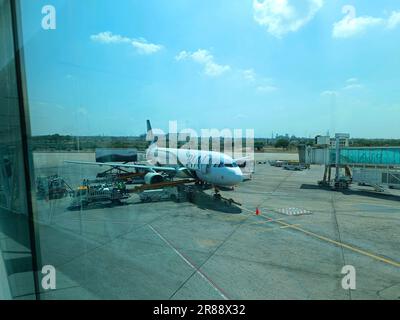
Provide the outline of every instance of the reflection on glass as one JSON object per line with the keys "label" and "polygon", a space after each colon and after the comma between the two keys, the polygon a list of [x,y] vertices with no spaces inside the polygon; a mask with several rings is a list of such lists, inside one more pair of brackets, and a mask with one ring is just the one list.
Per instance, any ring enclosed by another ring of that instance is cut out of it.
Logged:
{"label": "reflection on glass", "polygon": [[27,197],[25,186],[24,164],[19,107],[19,98],[17,87],[17,79],[13,39],[13,28],[11,16],[10,0],[0,0],[0,124],[0,299],[9,299],[13,298],[24,299],[35,298],[35,292],[32,271],[33,267],[28,220]]}
{"label": "reflection on glass", "polygon": [[[33,161],[30,171],[33,188],[33,199],[26,199],[21,129],[12,41],[9,1],[1,0],[1,15],[0,222],[0,271],[2,296],[22,298],[33,296],[30,248],[35,244],[34,257],[40,257],[39,269],[50,271],[38,277],[49,281],[39,290],[42,299],[397,299],[399,291],[398,267],[400,174],[399,105],[400,7],[395,0],[358,4],[356,8],[326,1],[265,0],[243,1],[219,0],[190,1],[72,0],[33,1],[21,0],[20,29],[23,39],[26,97],[32,134],[29,144]],[[27,220],[28,200],[32,200],[36,233],[30,235]],[[357,289],[353,288],[351,272],[357,272]],[[226,155],[233,146],[239,155]]]}

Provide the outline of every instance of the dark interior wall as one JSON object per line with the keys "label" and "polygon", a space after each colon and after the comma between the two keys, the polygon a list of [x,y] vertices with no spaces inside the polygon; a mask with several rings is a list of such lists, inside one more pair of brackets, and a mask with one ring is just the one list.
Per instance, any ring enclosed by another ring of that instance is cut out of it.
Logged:
{"label": "dark interior wall", "polygon": [[27,203],[27,197],[24,167],[24,160],[19,103],[18,81],[15,56],[13,32],[12,14],[10,0],[0,0],[0,122],[0,252],[0,258],[5,268],[7,275],[12,297],[28,296],[34,294],[34,287],[32,267],[32,260]]}

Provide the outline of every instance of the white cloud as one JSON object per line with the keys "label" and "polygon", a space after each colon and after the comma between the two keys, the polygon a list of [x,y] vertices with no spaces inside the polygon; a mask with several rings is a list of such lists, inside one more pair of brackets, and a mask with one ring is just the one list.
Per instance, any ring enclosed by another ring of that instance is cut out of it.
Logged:
{"label": "white cloud", "polygon": [[321,96],[326,97],[339,96],[340,94],[340,92],[358,89],[363,89],[364,87],[365,86],[361,83],[360,82],[358,78],[353,77],[346,80],[343,87],[340,88],[342,89],[334,90],[327,90],[320,93]]}
{"label": "white cloud", "polygon": [[204,73],[209,76],[216,77],[221,75],[231,69],[229,65],[221,65],[216,63],[213,56],[208,50],[200,49],[192,53],[186,51],[182,51],[174,58],[178,61],[187,60],[191,60],[195,62],[204,66]]}
{"label": "white cloud", "polygon": [[387,28],[389,29],[393,29],[400,25],[400,11],[393,11],[388,19],[387,24]]}
{"label": "white cloud", "polygon": [[337,96],[338,94],[336,91],[328,90],[321,92],[321,96],[330,96],[328,97],[333,96]]}
{"label": "white cloud", "polygon": [[157,52],[161,50],[163,46],[157,44],[149,43],[146,39],[142,38],[137,39],[125,37],[120,35],[115,35],[109,31],[105,31],[90,37],[92,41],[101,43],[106,44],[119,44],[123,43],[130,44],[134,47],[139,54],[149,55]]}
{"label": "white cloud", "polygon": [[332,34],[334,38],[348,38],[364,33],[368,29],[372,27],[380,25],[384,23],[384,19],[374,17],[366,16],[357,17],[355,6],[347,5],[342,8],[342,13],[346,15],[343,19],[333,24],[333,32]]}
{"label": "white cloud", "polygon": [[190,55],[189,53],[185,51],[182,51],[174,58],[178,61],[184,60],[188,58]]}
{"label": "white cloud", "polygon": [[257,91],[263,93],[267,93],[274,92],[278,90],[278,87],[271,85],[262,85],[257,87]]}
{"label": "white cloud", "polygon": [[258,91],[258,92],[263,93],[268,93],[273,92],[279,90],[279,89],[274,83],[274,79],[271,78],[261,77],[251,68],[251,69],[240,70],[240,76]]}
{"label": "white cloud", "polygon": [[356,78],[350,78],[346,80],[346,83],[350,83],[349,84],[353,83],[357,83],[358,81],[358,79]]}
{"label": "white cloud", "polygon": [[242,69],[232,68],[228,65],[221,65],[216,63],[213,55],[208,51],[208,50],[200,49],[194,52],[182,51],[174,57],[176,61],[182,61],[189,60],[197,63],[203,66],[205,74],[212,77],[216,77],[221,75],[229,71],[232,71],[232,76],[236,79],[242,83],[245,81],[254,89],[258,92],[263,93],[268,93],[273,92],[278,90],[278,87],[275,86],[273,79],[260,77],[257,74],[253,68],[246,69]]}
{"label": "white cloud", "polygon": [[139,54],[152,54],[157,52],[161,50],[162,48],[162,46],[160,45],[149,43],[144,39],[133,39],[131,42],[132,46],[136,48]]}
{"label": "white cloud", "polygon": [[125,37],[123,37],[120,35],[115,35],[111,33],[113,32],[105,31],[107,32],[102,32],[98,34],[94,35],[90,35],[92,36],[90,37],[92,41],[98,42],[106,44],[126,43],[130,43],[130,39]]}
{"label": "white cloud", "polygon": [[356,83],[354,84],[350,84],[345,86],[343,89],[344,90],[360,89],[363,88],[363,85]]}
{"label": "white cloud", "polygon": [[293,1],[285,0],[264,0],[262,3],[257,0],[253,0],[253,4],[254,18],[257,23],[267,28],[267,31],[272,35],[279,38],[290,32],[295,32],[312,20],[316,14],[323,6],[323,0],[297,0]]}
{"label": "white cloud", "polygon": [[362,89],[364,88],[364,85],[356,78],[350,78],[346,80],[344,85],[341,89],[335,90],[327,90],[320,93],[321,97],[326,97],[339,96],[339,94],[340,92],[353,90]]}
{"label": "white cloud", "polygon": [[354,78],[354,77],[346,80],[346,84],[343,88],[343,90],[347,90],[360,89],[364,87],[359,81],[358,78]]}
{"label": "white cloud", "polygon": [[256,74],[254,70],[252,69],[247,69],[242,72],[244,78],[249,81],[252,82],[254,82],[256,78]]}

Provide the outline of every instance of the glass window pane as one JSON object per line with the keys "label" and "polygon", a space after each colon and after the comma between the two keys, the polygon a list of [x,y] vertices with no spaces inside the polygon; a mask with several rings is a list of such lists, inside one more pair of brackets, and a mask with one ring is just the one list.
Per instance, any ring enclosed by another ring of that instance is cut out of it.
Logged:
{"label": "glass window pane", "polygon": [[[9,258],[29,262],[29,250],[25,180],[31,178],[36,252],[40,269],[46,265],[57,274],[54,286],[40,288],[40,298],[44,299],[398,299],[399,242],[400,139],[398,124],[400,117],[399,65],[400,47],[400,5],[394,0],[365,2],[344,6],[337,1],[259,1],[206,0],[202,1],[64,0],[41,1],[20,0],[20,31],[23,36],[22,77],[25,107],[29,112],[29,156],[23,153],[18,98],[9,16],[3,13],[1,70],[2,138],[0,153],[2,215],[2,265],[12,297],[30,296],[18,287],[14,274],[28,274],[6,266]],[[357,290],[345,286],[343,270],[357,270]],[[30,178],[24,175],[24,155],[31,157]],[[10,2],[2,0],[3,8]]]}

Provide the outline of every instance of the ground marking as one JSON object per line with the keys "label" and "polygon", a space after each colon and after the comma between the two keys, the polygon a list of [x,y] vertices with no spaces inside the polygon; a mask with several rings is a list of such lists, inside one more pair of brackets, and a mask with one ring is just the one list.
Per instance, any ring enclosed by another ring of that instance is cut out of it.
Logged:
{"label": "ground marking", "polygon": [[150,225],[149,224],[149,228],[164,242],[177,254],[180,258],[200,275],[224,300],[229,300],[226,296],[210,279],[195,266],[182,254],[166,239],[156,230]]}
{"label": "ground marking", "polygon": [[281,226],[280,229],[291,228],[295,227],[299,227],[301,225],[297,224],[292,224],[294,225]]}
{"label": "ground marking", "polygon": [[[259,216],[269,221],[273,220],[272,221],[282,225],[285,227],[294,229],[321,240],[331,243],[335,245],[369,257],[396,267],[400,268],[400,263],[368,252],[337,241],[304,229],[297,225],[293,225],[279,220],[274,220],[268,217],[261,215]],[[254,212],[242,206],[243,209],[254,214]]]}

